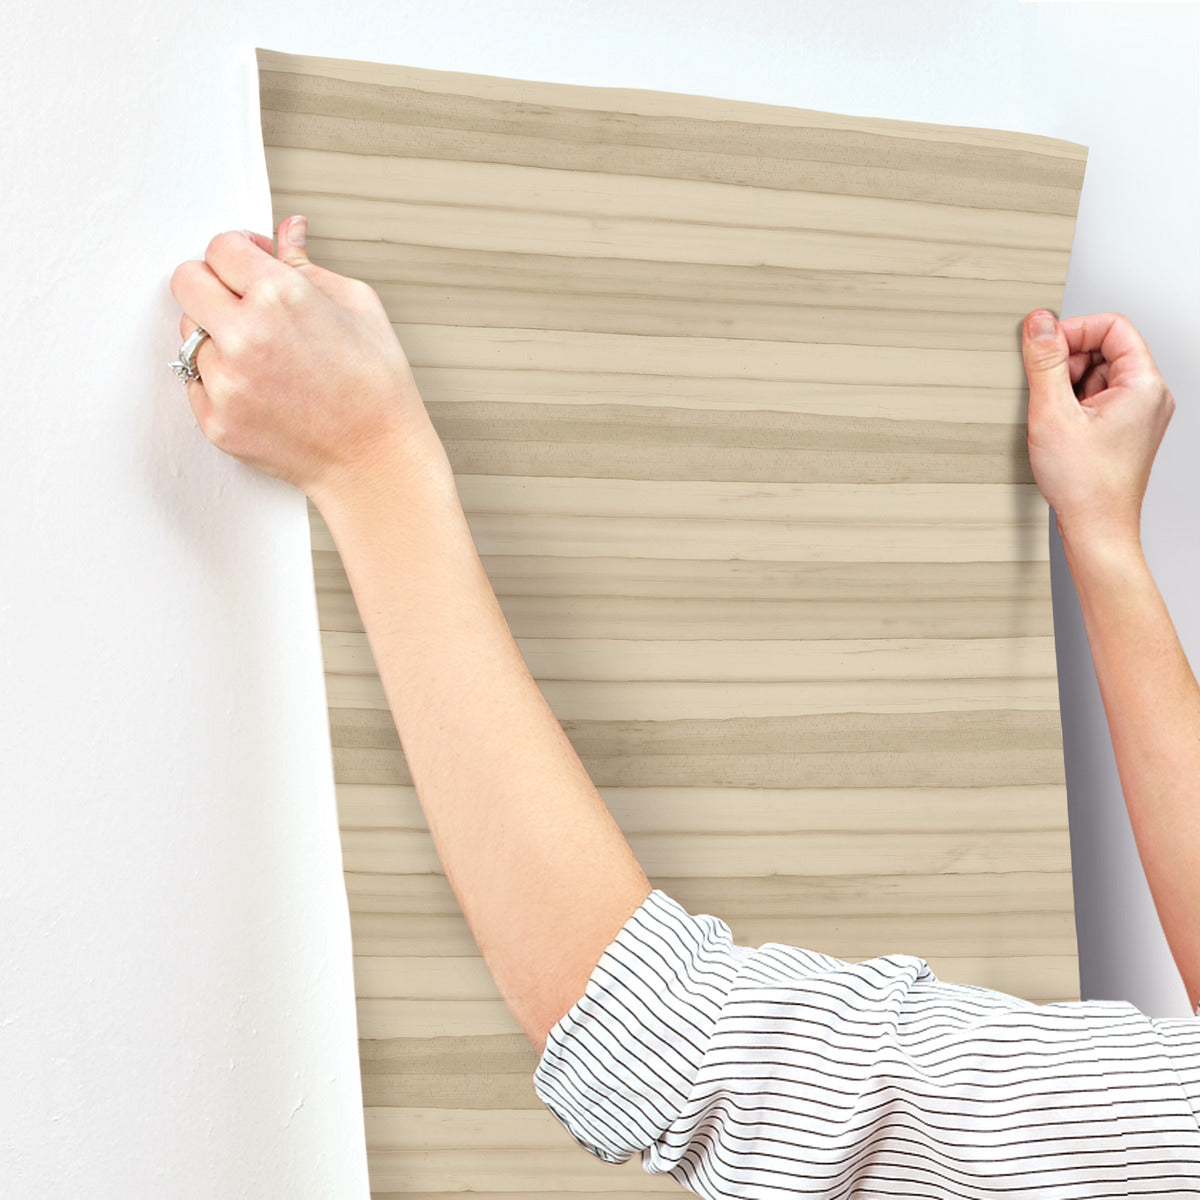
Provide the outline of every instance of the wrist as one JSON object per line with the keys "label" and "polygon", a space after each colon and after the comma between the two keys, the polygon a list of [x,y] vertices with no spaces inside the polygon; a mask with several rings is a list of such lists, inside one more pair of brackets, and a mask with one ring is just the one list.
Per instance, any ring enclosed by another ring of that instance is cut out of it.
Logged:
{"label": "wrist", "polygon": [[1126,528],[1115,529],[1092,526],[1065,526],[1059,521],[1058,527],[1068,565],[1073,575],[1082,571],[1112,566],[1144,565],[1145,557],[1138,530]]}
{"label": "wrist", "polygon": [[330,528],[356,516],[368,516],[389,510],[394,512],[397,502],[407,508],[420,503],[432,502],[460,506],[452,470],[443,446],[427,416],[423,414],[416,426],[392,433],[360,451],[340,468],[329,473],[320,483],[309,490],[310,497]]}

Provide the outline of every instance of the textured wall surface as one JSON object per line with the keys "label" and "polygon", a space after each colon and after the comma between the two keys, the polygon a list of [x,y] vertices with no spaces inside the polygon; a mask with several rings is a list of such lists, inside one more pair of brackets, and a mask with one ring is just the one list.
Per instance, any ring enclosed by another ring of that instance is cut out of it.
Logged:
{"label": "textured wall surface", "polygon": [[[719,913],[743,945],[779,941],[855,960],[893,952],[919,953],[943,979],[1001,989],[1041,1003],[1079,998],[1045,506],[1028,466],[1019,329],[1026,311],[1060,307],[1087,148],[1019,133],[881,120],[656,92],[589,88],[258,51],[263,133],[275,218],[306,212],[312,261],[373,284],[384,300],[448,455],[480,555],[528,665],[652,881],[691,909]],[[376,1192],[555,1192],[604,1165],[562,1160],[528,1078],[537,1059],[487,973],[438,861],[335,546],[310,505],[345,871],[351,906],[371,1177]],[[493,1152],[515,1142],[530,1152],[517,1160]]]}

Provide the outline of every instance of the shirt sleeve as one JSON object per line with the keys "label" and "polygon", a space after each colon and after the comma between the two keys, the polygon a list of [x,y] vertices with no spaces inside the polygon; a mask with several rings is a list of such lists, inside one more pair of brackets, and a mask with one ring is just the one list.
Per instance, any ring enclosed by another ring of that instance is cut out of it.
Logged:
{"label": "shirt sleeve", "polygon": [[1183,1055],[1200,1064],[1200,1021],[1153,1022],[1126,1001],[1090,1001],[1039,1005],[1005,993],[940,981],[922,958],[896,953],[853,964],[821,953],[769,942],[757,948],[736,945],[726,922],[707,914],[693,915],[657,887],[623,925],[589,977],[583,997],[551,1028],[533,1078],[536,1094],[579,1144],[605,1163],[622,1163],[638,1152],[646,1173],[671,1175],[702,1198],[778,1195],[835,1198],[905,1194],[1015,1200],[1021,1197],[1092,1200],[1099,1195],[1200,1195],[1200,1094],[1194,1067],[1186,1089],[1176,1068]]}

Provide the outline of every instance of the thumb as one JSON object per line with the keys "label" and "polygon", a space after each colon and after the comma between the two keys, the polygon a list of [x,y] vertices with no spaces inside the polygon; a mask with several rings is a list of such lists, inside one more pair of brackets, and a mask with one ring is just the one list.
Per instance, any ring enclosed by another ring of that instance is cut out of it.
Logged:
{"label": "thumb", "polygon": [[282,261],[297,267],[308,265],[309,261],[306,250],[307,217],[301,215],[294,215],[281,222],[277,232],[277,257]]}
{"label": "thumb", "polygon": [[1022,353],[1029,386],[1030,406],[1035,407],[1049,402],[1053,403],[1056,397],[1065,397],[1075,403],[1076,399],[1070,377],[1069,364],[1070,352],[1066,337],[1054,316],[1048,310],[1040,309],[1029,314],[1023,326]]}

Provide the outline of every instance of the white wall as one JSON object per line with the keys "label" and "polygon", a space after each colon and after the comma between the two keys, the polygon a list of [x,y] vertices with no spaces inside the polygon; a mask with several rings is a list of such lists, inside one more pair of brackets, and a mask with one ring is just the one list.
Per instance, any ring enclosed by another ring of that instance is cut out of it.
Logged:
{"label": "white wall", "polygon": [[[1073,4],[1021,5],[1024,31],[1021,80],[1028,128],[1091,146],[1062,311],[1066,314],[1123,311],[1142,332],[1178,406],[1157,455],[1143,507],[1142,528],[1145,554],[1194,670],[1200,671],[1200,544],[1197,533],[1200,493],[1196,465],[1200,434],[1200,81],[1200,5],[1188,4]],[[1129,1000],[1151,1016],[1190,1016],[1186,994],[1158,921],[1132,836],[1079,606],[1053,519],[1050,523],[1056,642],[1067,778],[1081,983],[1084,998]]]}
{"label": "white wall", "polygon": [[[1063,313],[1125,310],[1143,331],[1179,402],[1143,510],[1146,551],[1186,647],[1200,644],[1195,547],[1198,323],[1197,6],[931,2],[551,4],[224,2],[201,8],[113,0],[105,6],[9,4],[0,56],[5,136],[0,207],[0,384],[7,458],[1,477],[0,651],[5,677],[0,746],[4,799],[0,843],[0,1181],[7,1197],[342,1197],[366,1193],[348,922],[342,881],[303,495],[215,451],[196,429],[182,386],[164,366],[180,344],[169,274],[223,228],[269,229],[270,204],[257,126],[253,47],[533,78],[709,94],[861,114],[1025,130],[1086,142],[1092,148]],[[1153,1016],[1188,1011],[1135,856],[1072,585],[1055,541],[1055,599],[1084,997],[1128,998]]]}

